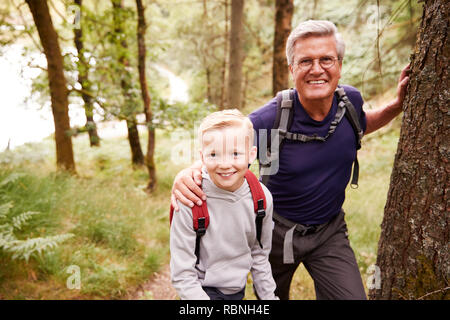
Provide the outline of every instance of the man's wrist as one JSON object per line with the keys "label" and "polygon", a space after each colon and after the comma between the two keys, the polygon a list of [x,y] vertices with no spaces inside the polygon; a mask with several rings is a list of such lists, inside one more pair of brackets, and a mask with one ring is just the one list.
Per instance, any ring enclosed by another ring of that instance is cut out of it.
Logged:
{"label": "man's wrist", "polygon": [[392,114],[394,118],[396,116],[402,112],[402,103],[397,99],[396,99],[392,101],[386,106],[386,111],[391,114]]}

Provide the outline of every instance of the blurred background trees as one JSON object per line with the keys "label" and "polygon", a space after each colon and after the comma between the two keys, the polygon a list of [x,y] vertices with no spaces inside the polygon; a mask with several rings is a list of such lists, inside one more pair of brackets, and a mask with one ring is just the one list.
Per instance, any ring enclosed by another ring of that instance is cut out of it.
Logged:
{"label": "blurred background trees", "polygon": [[[263,0],[183,1],[142,0],[142,11],[133,1],[117,0],[99,2],[87,0],[53,0],[48,2],[62,54],[67,82],[69,105],[82,105],[85,111],[86,123],[71,130],[64,124],[64,130],[73,134],[88,132],[90,144],[97,147],[100,140],[94,116],[100,121],[116,119],[126,122],[133,166],[140,166],[153,161],[145,160],[140,141],[138,127],[147,127],[151,130],[159,126],[174,128],[185,122],[181,109],[191,108],[190,113],[195,109],[238,107],[248,111],[258,107],[279,90],[292,85],[285,60],[284,45],[292,26],[305,19],[327,19],[333,21],[344,36],[347,46],[342,82],[358,87],[366,100],[382,95],[394,86],[400,69],[407,63],[414,41],[421,7],[412,0],[403,0],[387,2],[360,0],[347,0],[344,5],[338,1]],[[8,0],[1,5],[1,40],[3,44],[22,43],[25,47],[24,55],[45,49],[36,32],[39,28],[29,19],[30,13],[20,0]],[[161,68],[167,68],[186,82],[189,92],[189,105],[168,100],[169,90],[167,80],[161,72]],[[40,76],[34,78],[34,90],[39,93],[41,101],[50,100],[51,92],[46,86],[48,75],[43,69]],[[138,23],[143,18],[147,21],[145,38],[138,40]],[[147,74],[148,79],[144,85],[141,77]],[[56,124],[63,124],[62,120],[55,120]],[[148,96],[141,94],[147,89]]]}

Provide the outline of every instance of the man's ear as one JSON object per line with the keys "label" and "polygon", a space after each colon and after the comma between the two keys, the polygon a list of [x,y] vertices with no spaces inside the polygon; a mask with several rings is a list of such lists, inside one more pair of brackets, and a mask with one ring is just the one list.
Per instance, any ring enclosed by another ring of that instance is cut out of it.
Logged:
{"label": "man's ear", "polygon": [[339,79],[341,79],[342,68],[343,62],[342,64],[342,60],[338,60],[339,68]]}
{"label": "man's ear", "polygon": [[255,160],[257,156],[257,148],[256,146],[252,146],[249,153],[249,164],[252,164]]}

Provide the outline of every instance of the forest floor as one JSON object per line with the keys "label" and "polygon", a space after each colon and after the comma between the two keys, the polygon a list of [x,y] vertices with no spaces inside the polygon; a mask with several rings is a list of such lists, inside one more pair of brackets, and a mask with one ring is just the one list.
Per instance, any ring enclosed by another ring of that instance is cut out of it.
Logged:
{"label": "forest floor", "polygon": [[161,268],[161,270],[153,275],[149,280],[138,286],[137,290],[128,294],[126,298],[129,300],[174,300],[178,298],[176,291],[171,284],[170,271],[169,265],[166,265]]}

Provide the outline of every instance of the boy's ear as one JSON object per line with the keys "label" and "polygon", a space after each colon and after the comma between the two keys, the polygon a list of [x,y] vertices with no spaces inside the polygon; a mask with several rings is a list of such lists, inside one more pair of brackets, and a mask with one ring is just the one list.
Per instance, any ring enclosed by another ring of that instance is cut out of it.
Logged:
{"label": "boy's ear", "polygon": [[256,146],[252,146],[249,153],[249,160],[248,158],[249,164],[252,164],[255,160],[257,156],[257,148]]}

